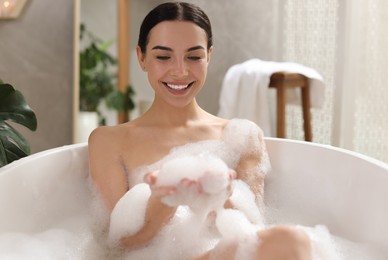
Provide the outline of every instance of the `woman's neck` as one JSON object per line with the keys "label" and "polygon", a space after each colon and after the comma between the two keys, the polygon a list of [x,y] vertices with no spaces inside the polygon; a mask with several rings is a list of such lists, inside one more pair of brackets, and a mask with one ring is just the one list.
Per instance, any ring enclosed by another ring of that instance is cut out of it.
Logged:
{"label": "woman's neck", "polygon": [[144,118],[149,120],[155,124],[162,126],[189,126],[193,121],[197,121],[204,118],[209,114],[200,107],[194,99],[191,103],[184,107],[175,107],[163,102],[159,102],[155,100],[148,111],[144,114]]}

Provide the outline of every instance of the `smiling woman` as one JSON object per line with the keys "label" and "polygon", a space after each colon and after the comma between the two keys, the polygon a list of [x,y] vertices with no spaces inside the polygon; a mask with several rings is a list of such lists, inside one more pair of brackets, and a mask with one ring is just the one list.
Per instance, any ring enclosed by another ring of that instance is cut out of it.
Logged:
{"label": "smiling woman", "polygon": [[[137,51],[139,62],[143,70],[148,73],[148,78],[152,87],[156,94],[155,99],[156,104],[161,101],[168,102],[180,102],[179,107],[186,106],[188,102],[192,102],[194,97],[198,94],[202,87],[206,78],[207,71],[207,67],[210,61],[210,57],[212,50],[212,46],[208,46],[207,35],[212,32],[207,33],[201,28],[193,23],[185,21],[164,21],[154,26],[148,33],[148,42],[146,47],[142,46],[143,42],[139,39],[139,45]],[[179,99],[173,99],[169,98],[168,92],[180,97]],[[147,17],[144,22],[147,23]]]}
{"label": "smiling woman", "polygon": [[[261,129],[252,122],[245,120],[226,120],[215,116],[202,109],[195,99],[204,86],[211,55],[213,50],[211,25],[207,15],[197,6],[182,2],[169,2],[157,6],[146,16],[140,29],[137,51],[138,62],[145,73],[154,92],[154,99],[152,105],[144,114],[132,121],[117,126],[97,128],[89,137],[90,174],[94,185],[105,206],[110,217],[109,234],[115,233],[113,244],[127,251],[130,257],[162,251],[171,231],[179,242],[175,251],[169,252],[169,259],[176,259],[224,257],[227,251],[230,258],[243,256],[256,257],[276,256],[285,259],[310,259],[311,248],[309,239],[306,233],[294,227],[282,226],[270,227],[262,231],[252,228],[246,233],[236,230],[241,241],[224,237],[220,227],[214,219],[214,213],[203,216],[205,223],[209,223],[208,227],[199,221],[200,225],[190,242],[195,242],[194,246],[187,247],[184,228],[192,228],[190,219],[198,219],[195,213],[191,214],[191,207],[187,208],[186,204],[172,205],[164,203],[166,196],[186,197],[190,194],[210,199],[216,195],[206,192],[204,179],[209,179],[210,169],[205,169],[199,179],[188,179],[182,172],[177,186],[156,185],[160,168],[173,157],[183,155],[206,157],[213,156],[225,162],[229,173],[224,190],[226,196],[214,210],[226,208],[244,220],[240,223],[260,223],[260,218],[250,218],[242,213],[239,202],[233,199],[233,194],[243,192],[232,182],[235,177],[249,193],[255,206],[254,200],[262,206],[263,184],[265,174],[269,169],[269,162]],[[131,223],[117,221],[117,215],[141,219],[139,227],[133,228]],[[138,200],[130,198],[138,196],[146,199],[141,208],[137,208]],[[137,195],[144,187],[148,187],[145,196]],[[275,243],[280,250],[271,250]],[[248,245],[242,246],[242,241],[248,241]],[[117,230],[127,231],[117,235]],[[229,235],[235,231],[224,231]],[[263,242],[258,246],[259,238]],[[183,167],[178,172],[187,170]]]}

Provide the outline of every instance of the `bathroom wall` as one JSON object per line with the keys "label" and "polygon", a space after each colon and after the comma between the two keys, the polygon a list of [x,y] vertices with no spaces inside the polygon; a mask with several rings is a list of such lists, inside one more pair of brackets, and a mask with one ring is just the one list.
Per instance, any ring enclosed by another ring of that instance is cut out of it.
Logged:
{"label": "bathroom wall", "polygon": [[72,114],[73,102],[73,40],[74,2],[59,0],[29,0],[19,19],[13,20],[0,20],[0,78],[22,92],[27,100],[28,104],[32,107],[36,114],[38,122],[38,128],[36,132],[32,132],[23,127],[15,126],[27,139],[31,146],[32,152],[37,152],[43,150],[72,143],[73,118]]}

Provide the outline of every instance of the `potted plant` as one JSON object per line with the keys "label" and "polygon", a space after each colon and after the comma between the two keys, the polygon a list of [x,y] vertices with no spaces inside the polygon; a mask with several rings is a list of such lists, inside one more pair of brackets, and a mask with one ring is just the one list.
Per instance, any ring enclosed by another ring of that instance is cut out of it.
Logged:
{"label": "potted plant", "polygon": [[105,99],[115,88],[115,73],[113,72],[114,66],[117,62],[115,58],[109,54],[107,50],[113,41],[107,41],[105,42],[99,39],[87,29],[85,25],[81,23],[80,28],[80,41],[88,43],[80,52],[79,91],[79,104],[78,125],[78,140],[82,142],[87,140],[91,131],[99,125],[105,125],[105,120],[98,108],[101,101]]}
{"label": "potted plant", "polygon": [[127,112],[135,107],[132,98],[134,92],[129,84],[124,94],[116,90],[116,71],[117,59],[108,53],[108,49],[113,42],[112,40],[108,41],[103,41],[97,37],[87,29],[85,25],[81,23],[80,28],[80,40],[87,43],[86,47],[80,51],[80,75],[79,80],[80,94],[79,130],[80,140],[85,141],[92,130],[99,125],[105,125],[105,119],[99,109],[100,102],[105,101],[108,107],[119,111]]}
{"label": "potted plant", "polygon": [[117,90],[112,91],[107,97],[106,102],[108,108],[111,108],[119,112],[124,112],[125,117],[128,122],[130,119],[130,114],[129,112],[135,108],[135,103],[134,105],[133,97],[135,93],[131,85],[127,85],[126,89],[124,93]]}
{"label": "potted plant", "polygon": [[113,70],[117,62],[117,61],[113,56],[109,54],[107,50],[112,43],[112,41],[103,41],[99,39],[88,30],[84,24],[80,24],[80,40],[87,43],[86,47],[80,51],[80,67],[79,76],[80,98],[79,106],[80,111],[91,112],[95,112],[101,115],[100,111],[98,109],[100,102],[107,97],[107,95],[113,91],[115,87],[115,80],[116,76]]}
{"label": "potted plant", "polygon": [[33,131],[35,131],[37,127],[37,122],[35,113],[27,104],[21,92],[16,90],[9,84],[4,84],[0,79],[0,167],[26,156],[30,154],[30,147],[28,141],[6,121],[11,121],[22,125]]}

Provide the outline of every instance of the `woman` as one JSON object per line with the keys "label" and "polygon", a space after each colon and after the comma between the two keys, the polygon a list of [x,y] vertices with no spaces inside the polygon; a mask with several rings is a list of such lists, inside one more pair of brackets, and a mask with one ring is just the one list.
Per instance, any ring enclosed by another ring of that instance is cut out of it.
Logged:
{"label": "woman", "polygon": [[[141,227],[136,233],[122,236],[119,241],[121,247],[129,251],[148,245],[174,216],[178,208],[160,202],[165,196],[176,192],[176,187],[156,187],[152,185],[157,181],[160,163],[174,148],[210,141],[209,149],[215,146],[212,142],[226,143],[225,136],[229,133],[230,139],[241,138],[241,142],[235,141],[227,145],[229,149],[238,151],[228,164],[236,173],[236,178],[245,182],[257,196],[258,203],[262,199],[266,154],[261,130],[251,122],[227,120],[212,115],[202,109],[196,101],[196,96],[204,85],[208,67],[213,49],[211,25],[207,15],[199,8],[191,4],[180,2],[160,4],[145,17],[140,30],[137,53],[140,66],[148,75],[149,82],[155,93],[154,101],[146,113],[134,120],[118,126],[97,128],[89,139],[90,175],[109,213],[113,211],[117,203],[133,186],[144,178],[153,187],[145,211],[144,221]],[[268,259],[310,259],[310,243],[308,238],[303,232],[291,227],[282,226],[269,228],[257,233],[258,246],[250,253],[253,258]],[[238,248],[238,244],[229,241],[226,246],[221,244],[197,257],[201,259],[234,259]],[[139,173],[138,168],[154,171],[150,174]],[[227,200],[224,206],[234,208],[232,201]],[[144,168],[149,164],[157,167]],[[193,184],[199,186],[199,182]],[[188,255],[183,258],[194,256]],[[239,131],[240,135],[234,132]]]}

